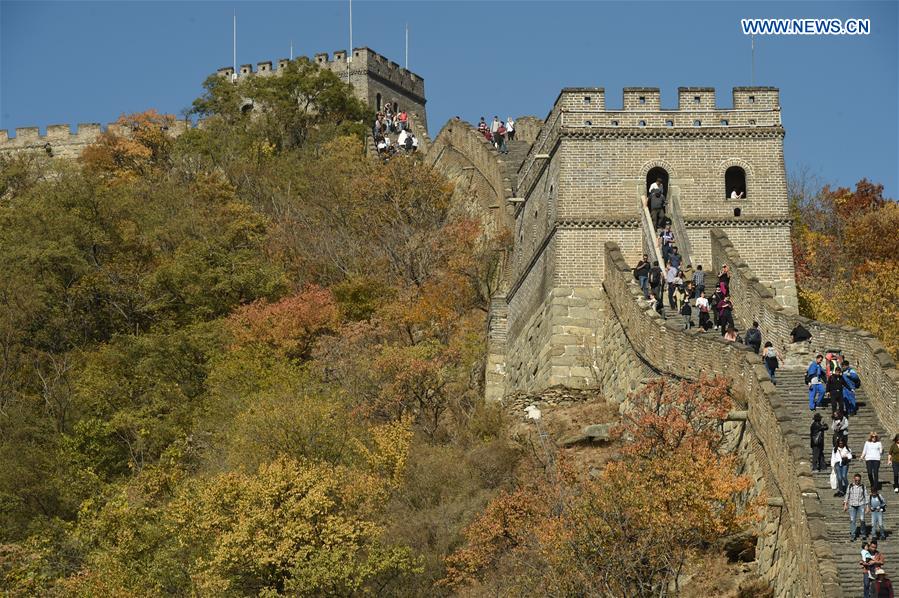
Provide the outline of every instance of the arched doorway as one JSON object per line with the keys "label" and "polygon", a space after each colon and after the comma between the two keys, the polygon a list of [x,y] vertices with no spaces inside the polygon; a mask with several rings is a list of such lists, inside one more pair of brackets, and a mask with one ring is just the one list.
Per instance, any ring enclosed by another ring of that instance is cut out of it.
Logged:
{"label": "arched doorway", "polygon": [[380,112],[381,108],[382,101],[382,97],[380,93],[376,93],[376,111]]}
{"label": "arched doorway", "polygon": [[664,193],[666,196],[668,192],[669,174],[664,168],[656,166],[649,170],[646,176],[645,192],[648,196],[650,186],[660,178],[663,189]]}
{"label": "arched doorway", "polygon": [[746,177],[744,169],[739,166],[730,166],[725,173],[725,199],[742,199],[748,196],[746,185]]}

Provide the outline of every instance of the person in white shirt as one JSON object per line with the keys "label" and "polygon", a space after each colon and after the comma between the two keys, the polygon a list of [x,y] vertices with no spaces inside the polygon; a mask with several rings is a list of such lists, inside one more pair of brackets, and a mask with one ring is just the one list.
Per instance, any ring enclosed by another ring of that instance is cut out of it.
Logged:
{"label": "person in white shirt", "polygon": [[662,178],[658,177],[656,181],[651,184],[648,191],[650,193],[655,189],[659,189],[664,193],[663,183]]}
{"label": "person in white shirt", "polygon": [[863,448],[861,457],[865,462],[867,473],[871,487],[879,488],[879,470],[882,458],[883,448],[878,436],[876,432],[871,432],[868,439],[865,443]]}
{"label": "person in white shirt", "polygon": [[744,193],[742,191],[738,193],[736,189],[736,187],[732,192],[730,198],[734,200],[738,199],[742,199],[744,197]]}
{"label": "person in white shirt", "polygon": [[848,487],[848,476],[849,462],[852,458],[852,452],[847,448],[844,440],[840,438],[833,450],[831,460],[831,464],[836,475],[836,491],[834,496],[844,496]]}
{"label": "person in white shirt", "polygon": [[695,302],[695,305],[699,311],[699,326],[705,330],[709,330],[711,328],[710,315],[710,304],[708,300],[705,296],[704,292],[701,292]]}
{"label": "person in white shirt", "polygon": [[506,126],[507,136],[509,141],[513,141],[515,137],[514,121],[510,115],[507,119]]}
{"label": "person in white shirt", "polygon": [[408,134],[406,130],[402,129],[398,136],[397,143],[400,148],[404,148]]}

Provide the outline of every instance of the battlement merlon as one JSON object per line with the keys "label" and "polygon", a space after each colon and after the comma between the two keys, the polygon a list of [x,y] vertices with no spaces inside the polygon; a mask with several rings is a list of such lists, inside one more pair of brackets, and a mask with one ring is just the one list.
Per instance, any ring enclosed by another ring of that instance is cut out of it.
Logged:
{"label": "battlement merlon", "polygon": [[[312,62],[337,74],[344,75],[348,69],[353,73],[365,72],[378,78],[385,80],[423,100],[425,96],[424,81],[422,77],[404,68],[367,47],[353,48],[352,55],[348,57],[346,50],[335,51],[332,58],[326,53],[320,53],[313,56]],[[279,59],[278,68],[274,69],[271,62],[259,62],[255,71],[252,64],[246,64],[239,67],[238,78],[249,76],[275,74],[287,65],[288,59]],[[217,70],[218,75],[230,77],[235,73],[233,67],[225,67]]]}
{"label": "battlement merlon", "polygon": [[662,108],[660,89],[655,87],[627,87],[623,89],[622,109],[610,109],[606,107],[605,89],[601,87],[571,87],[562,89],[554,104],[550,114],[560,108],[564,111],[595,112],[696,112],[709,111],[720,112],[744,110],[759,111],[780,111],[779,90],[774,87],[734,87],[732,107],[720,107],[716,105],[715,89],[711,87],[679,87],[677,108]]}

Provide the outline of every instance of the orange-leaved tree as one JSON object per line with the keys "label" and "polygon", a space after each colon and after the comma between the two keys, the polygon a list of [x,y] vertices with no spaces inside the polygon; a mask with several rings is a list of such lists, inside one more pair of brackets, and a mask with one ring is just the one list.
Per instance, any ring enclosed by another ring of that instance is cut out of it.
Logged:
{"label": "orange-leaved tree", "polygon": [[154,168],[167,165],[173,141],[167,130],[175,121],[174,116],[159,113],[151,109],[144,112],[120,116],[115,125],[100,135],[96,142],[86,147],[82,153],[81,160],[88,169],[103,174],[129,179],[146,174]]}

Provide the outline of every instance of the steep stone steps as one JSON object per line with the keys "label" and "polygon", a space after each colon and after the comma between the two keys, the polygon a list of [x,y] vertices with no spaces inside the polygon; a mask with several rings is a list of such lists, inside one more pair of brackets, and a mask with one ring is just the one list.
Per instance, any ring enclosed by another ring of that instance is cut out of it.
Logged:
{"label": "steep stone steps", "polygon": [[508,178],[511,183],[513,189],[517,189],[517,176],[518,170],[525,159],[530,149],[531,145],[525,141],[516,140],[507,142],[508,153],[504,154],[497,152],[499,160],[501,161],[503,175]]}
{"label": "steep stone steps", "polygon": [[[830,487],[829,469],[822,473],[813,473],[812,478],[819,496],[827,535],[836,560],[838,576],[845,596],[860,596],[862,592],[862,574],[858,564],[860,559],[861,541],[849,542],[849,516],[842,509],[842,498],[833,496],[834,492]],[[804,382],[805,368],[793,367],[777,371],[777,396],[788,409],[789,419],[780,422],[790,445],[806,447],[806,459],[796,463],[797,471],[809,471],[811,467],[810,428],[813,413],[808,406],[808,389]],[[866,404],[863,386],[857,392],[859,412],[849,420],[849,446],[855,458],[850,464],[849,479],[856,473],[861,474],[863,484],[868,485],[867,474],[861,455],[862,447],[870,432],[876,431],[887,450],[893,434],[882,425],[872,407]],[[894,532],[899,528],[899,496],[892,491],[892,472],[887,463],[885,450],[880,471],[881,491],[888,504],[884,517],[887,539],[880,542],[879,550],[885,555],[885,569],[889,575],[899,572],[899,538]],[[830,424],[830,401],[817,409],[825,423]],[[825,460],[829,468],[830,435],[829,431],[825,444]],[[870,514],[865,521],[870,525]]]}

